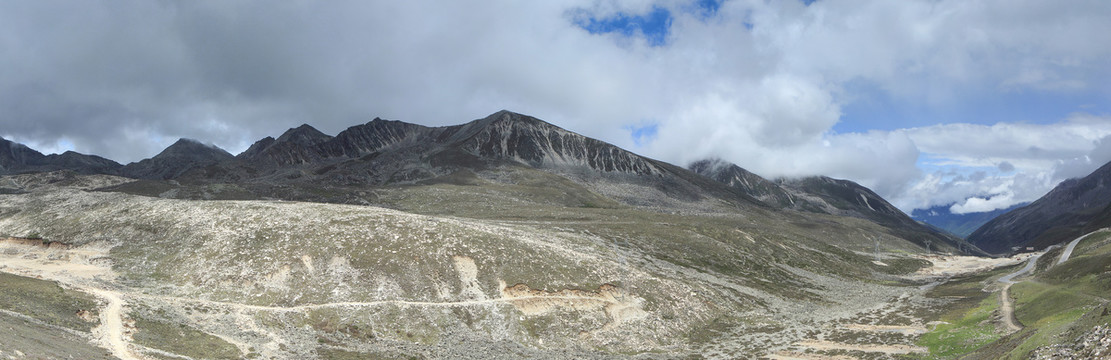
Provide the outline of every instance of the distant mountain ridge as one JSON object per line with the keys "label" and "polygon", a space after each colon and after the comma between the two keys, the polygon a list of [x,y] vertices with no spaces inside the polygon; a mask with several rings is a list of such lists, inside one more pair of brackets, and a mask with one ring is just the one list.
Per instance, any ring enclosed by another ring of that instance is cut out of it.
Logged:
{"label": "distant mountain ridge", "polygon": [[83,174],[116,174],[121,165],[111,160],[99,156],[82,154],[71,151],[67,151],[61,154],[55,154],[45,155],[22,144],[0,138],[0,174],[13,174],[33,172],[40,172],[62,170],[68,170]]}
{"label": "distant mountain ridge", "polygon": [[1088,232],[1111,225],[1111,163],[1107,163],[1083,178],[1066,180],[1042,197],[1030,204],[1010,211],[991,220],[969,235],[968,240],[987,251],[995,253],[1008,253],[1014,249],[1027,247],[1042,248],[1073,239]]}
{"label": "distant mountain ridge", "polygon": [[966,238],[977,229],[996,217],[1025,205],[1029,203],[1019,203],[1006,208],[985,212],[981,212],[961,214],[955,214],[950,211],[952,204],[932,207],[928,209],[915,209],[910,216],[917,221],[924,222],[937,227],[960,237]]}

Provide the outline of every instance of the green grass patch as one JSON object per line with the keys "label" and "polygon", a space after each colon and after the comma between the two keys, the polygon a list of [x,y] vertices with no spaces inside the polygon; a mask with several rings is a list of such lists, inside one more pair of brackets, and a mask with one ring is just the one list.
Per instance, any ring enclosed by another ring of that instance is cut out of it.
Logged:
{"label": "green grass patch", "polygon": [[425,357],[420,355],[409,355],[397,353],[376,352],[372,353],[356,352],[332,348],[321,348],[316,350],[319,358],[325,360],[359,360],[370,359],[393,360],[414,360],[425,359]]}
{"label": "green grass patch", "polygon": [[966,311],[953,311],[945,314],[941,320],[948,323],[938,324],[929,332],[921,336],[917,342],[919,346],[927,347],[929,351],[928,355],[923,355],[924,359],[951,359],[975,350],[998,339],[1000,335],[995,331],[995,326],[991,319],[992,314],[1000,307],[998,296],[988,296],[979,302],[978,306]]}
{"label": "green grass patch", "polygon": [[84,310],[89,312],[88,318],[96,319],[97,302],[93,296],[78,291],[61,288],[56,282],[31,278],[4,273],[0,273],[0,304],[0,308],[23,314],[50,324],[80,331],[89,332],[97,323],[85,321],[77,315],[77,311]]}
{"label": "green grass patch", "polygon": [[136,343],[152,348],[159,349],[181,355],[199,359],[239,359],[243,357],[237,347],[215,336],[208,334],[186,325],[162,322],[142,317],[133,316],[137,330],[133,337]]}

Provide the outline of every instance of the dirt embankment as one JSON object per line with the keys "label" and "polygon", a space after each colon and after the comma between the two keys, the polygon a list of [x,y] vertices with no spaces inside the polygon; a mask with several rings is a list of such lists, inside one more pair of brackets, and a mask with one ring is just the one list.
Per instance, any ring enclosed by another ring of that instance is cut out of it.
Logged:
{"label": "dirt embankment", "polygon": [[61,250],[67,250],[71,248],[70,245],[59,242],[51,241],[40,238],[5,237],[0,238],[0,243],[16,245],[39,247],[43,248]]}
{"label": "dirt embankment", "polygon": [[608,329],[625,322],[644,318],[648,315],[641,307],[639,300],[629,295],[624,294],[619,288],[610,284],[604,284],[594,291],[574,289],[565,289],[553,292],[537,289],[533,289],[527,285],[519,283],[508,287],[502,285],[502,297],[523,313],[527,315],[536,315],[545,313],[557,308],[569,308],[577,310],[590,310],[603,309],[611,321],[604,326]]}

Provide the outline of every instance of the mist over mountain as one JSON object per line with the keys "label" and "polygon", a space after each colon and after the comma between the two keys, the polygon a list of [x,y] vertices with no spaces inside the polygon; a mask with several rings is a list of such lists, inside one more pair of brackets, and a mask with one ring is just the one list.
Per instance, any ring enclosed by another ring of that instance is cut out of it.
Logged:
{"label": "mist over mountain", "polygon": [[1027,205],[1027,203],[1020,203],[1007,208],[984,212],[977,212],[960,214],[952,213],[950,210],[952,204],[932,207],[928,209],[915,209],[910,216],[915,220],[920,221],[939,228],[962,238],[966,238],[977,229],[989,221],[1005,213],[1023,206]]}
{"label": "mist over mountain", "polygon": [[0,138],[0,174],[12,174],[61,170],[68,170],[83,174],[115,174],[119,169],[121,165],[111,160],[93,155],[87,155],[69,151],[59,154],[45,155],[24,145]]}
{"label": "mist over mountain", "polygon": [[1009,211],[984,224],[968,236],[968,240],[985,250],[994,253],[1007,253],[1016,248],[1034,247],[1039,249],[1073,239],[1088,232],[1111,225],[1111,168],[1111,163],[1107,163],[1085,177],[1063,181],[1047,194],[1032,203]]}

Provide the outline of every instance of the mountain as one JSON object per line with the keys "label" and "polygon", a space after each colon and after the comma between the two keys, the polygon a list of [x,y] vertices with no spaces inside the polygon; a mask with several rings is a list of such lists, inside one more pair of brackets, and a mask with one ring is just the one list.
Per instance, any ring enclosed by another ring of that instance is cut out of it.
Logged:
{"label": "mountain", "polygon": [[[279,136],[262,138],[238,156],[194,140],[182,139],[152,158],[125,165],[118,173],[133,178],[156,181],[122,184],[109,190],[156,196],[173,196],[183,198],[274,199],[382,205],[388,202],[367,188],[443,183],[471,185],[487,182],[504,183],[515,177],[543,180],[548,188],[543,195],[528,195],[529,201],[546,204],[613,207],[628,206],[654,208],[664,212],[708,211],[724,204],[737,209],[780,209],[864,219],[884,227],[887,233],[925,247],[956,249],[962,245],[955,239],[918,224],[870,190],[852,182],[821,177],[771,182],[739,167],[719,160],[696,162],[687,169],[644,157],[604,142],[577,134],[530,116],[503,110],[480,119],[454,126],[432,127],[380,119],[348,128],[332,137],[306,124],[287,130]],[[157,180],[179,180],[171,183]]]}
{"label": "mountain", "polygon": [[[899,356],[872,350],[926,352],[951,343],[923,345],[923,340],[977,337],[977,344],[1001,338],[994,330],[993,294],[983,290],[1001,272],[982,270],[1016,263],[1008,259],[979,259],[962,264],[931,267],[940,258],[924,249],[951,251],[956,246],[914,222],[871,191],[853,182],[822,177],[769,181],[729,163],[711,161],[686,169],[640,155],[521,114],[503,111],[461,125],[433,127],[376,119],[330,136],[305,125],[259,141],[236,156],[191,140],[181,140],[153,158],[128,165],[128,173],[145,175],[144,179],[66,173],[69,181],[53,181],[59,172],[3,175],[0,184],[0,283],[5,288],[0,306],[0,340],[6,353],[89,359],[141,357],[307,359],[382,358],[784,358],[844,356],[848,352],[865,357]],[[953,321],[953,311],[976,309],[974,319]]]}
{"label": "mountain", "polygon": [[1108,221],[1111,202],[1111,163],[1107,163],[1083,178],[1065,180],[1047,194],[1030,204],[1010,211],[986,223],[968,236],[968,240],[987,251],[995,253],[1009,253],[1016,247],[1029,247],[1042,248],[1070,240],[1101,226],[1111,225]]}
{"label": "mountain", "polygon": [[734,164],[718,159],[707,159],[694,162],[688,166],[689,170],[739,190],[771,206],[779,208],[788,208],[793,206],[795,200],[788,191],[778,184],[746,170]]}
{"label": "mountain", "polygon": [[81,154],[73,151],[67,151],[62,154],[55,154],[45,155],[22,144],[0,138],[0,174],[10,174],[64,170],[73,171],[80,174],[114,174],[120,169],[121,165],[113,161],[97,156]]}
{"label": "mountain", "polygon": [[119,170],[123,176],[141,179],[175,179],[190,170],[233,159],[234,157],[223,149],[194,140],[182,138],[155,156],[151,158],[128,164]]}
{"label": "mountain", "polygon": [[29,167],[43,164],[45,159],[43,154],[24,145],[0,138],[0,170],[10,173],[14,173]]}
{"label": "mountain", "polygon": [[385,205],[389,201],[366,189],[441,183],[466,185],[515,182],[514,178],[526,178],[541,182],[548,188],[541,194],[528,194],[528,201],[543,204],[614,207],[627,206],[653,208],[663,212],[709,211],[725,204],[736,209],[776,209],[864,219],[885,228],[886,233],[924,247],[957,250],[963,245],[958,240],[918,224],[870,190],[852,182],[822,177],[769,181],[735,165],[716,160],[696,162],[687,169],[644,157],[604,142],[577,134],[530,116],[503,110],[480,119],[454,126],[432,127],[380,119],[348,128],[332,137],[306,124],[260,140],[235,157],[218,148],[183,138],[156,156],[122,167],[121,175],[145,180],[179,180],[175,182],[142,182],[120,185],[109,190],[156,196],[173,196],[182,198],[271,199]]}
{"label": "mountain", "polygon": [[260,161],[278,166],[300,164],[307,164],[317,162],[326,156],[316,146],[333,138],[327,135],[308,125],[304,124],[298,127],[290,129],[277,138],[267,137],[255,143],[243,153],[236,157],[253,161]]}
{"label": "mountain", "polygon": [[[723,201],[740,207],[765,206],[747,194],[670,164],[641,156],[607,143],[571,132],[533,117],[507,111],[500,111],[489,116],[460,125],[433,127],[379,119],[351,127],[334,136],[328,136],[307,125],[289,130],[277,138],[265,137],[237,156],[203,156],[197,159],[151,162],[190,151],[213,154],[218,151],[197,144],[181,151],[169,149],[155,158],[130,165],[123,171],[126,176],[148,179],[171,179],[200,184],[234,184],[235,199],[261,198],[348,203],[375,203],[373,197],[360,195],[369,187],[396,186],[443,182],[466,184],[475,182],[497,170],[541,170],[560,180],[550,185],[565,195],[545,197],[545,201],[558,202],[576,201],[593,204],[652,206],[673,209],[707,207],[710,201]],[[144,184],[124,186],[134,193],[150,195],[165,193],[167,184]],[[184,191],[179,195],[198,194],[222,196],[208,191],[194,192]]]}
{"label": "mountain", "polygon": [[821,176],[792,179],[780,179],[774,182],[765,179],[738,166],[721,160],[702,160],[688,166],[693,171],[742,191],[759,200],[773,207],[798,211],[852,217],[868,220],[886,228],[892,235],[912,241],[921,246],[939,250],[943,248],[959,252],[972,251],[964,242],[957,238],[918,223],[869,189],[854,182]]}
{"label": "mountain", "polygon": [[923,222],[963,238],[967,238],[971,233],[989,221],[1005,213],[1018,208],[1028,203],[1020,203],[1007,208],[984,212],[957,214],[950,212],[952,204],[937,206],[926,209],[915,209],[910,216],[917,221]]}

